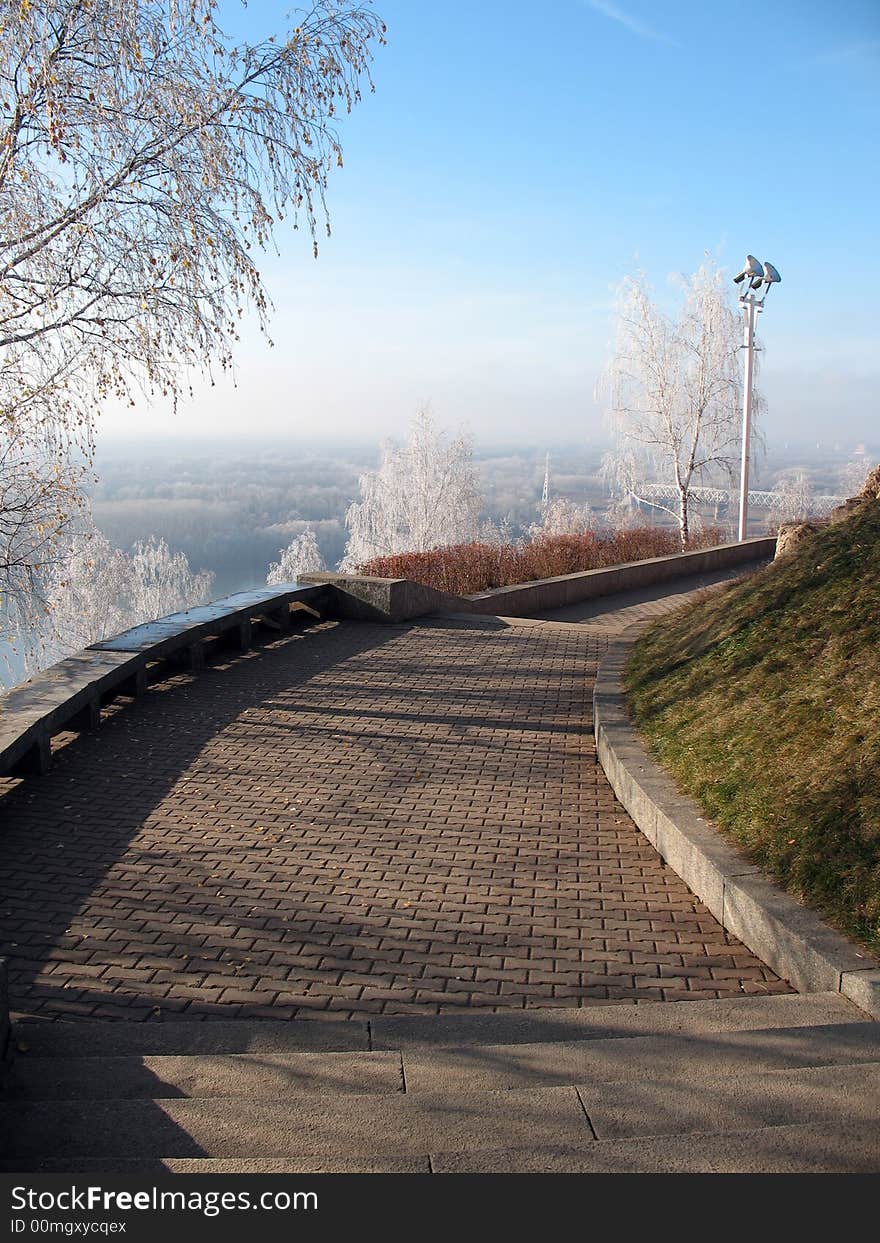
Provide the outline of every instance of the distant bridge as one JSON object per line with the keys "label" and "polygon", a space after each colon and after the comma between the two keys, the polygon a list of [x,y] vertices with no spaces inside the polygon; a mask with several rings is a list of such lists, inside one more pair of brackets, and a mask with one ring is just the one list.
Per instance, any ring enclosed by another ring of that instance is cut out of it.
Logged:
{"label": "distant bridge", "polygon": [[[748,495],[749,509],[773,511],[792,504],[798,494],[786,492],[749,490]],[[739,492],[727,489],[703,487],[694,487],[689,490],[692,498],[699,502],[708,505],[734,507],[739,505]],[[677,501],[679,495],[677,487],[671,484],[643,484],[633,494],[635,499],[666,501]],[[806,512],[818,516],[824,516],[843,503],[846,497],[828,494],[808,495],[804,497]]]}

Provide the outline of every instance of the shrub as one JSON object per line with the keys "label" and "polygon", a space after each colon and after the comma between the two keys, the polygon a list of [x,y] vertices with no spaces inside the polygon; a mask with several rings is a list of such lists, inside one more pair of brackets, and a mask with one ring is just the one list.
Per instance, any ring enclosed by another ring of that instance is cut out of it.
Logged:
{"label": "shrub", "polygon": [[[651,527],[643,527],[617,531],[588,531],[576,534],[543,534],[523,543],[494,544],[476,541],[419,552],[403,553],[372,559],[356,567],[359,573],[378,577],[405,578],[440,591],[461,595],[680,552],[678,532]],[[724,532],[717,528],[705,528],[691,539],[690,549],[710,547],[724,541]]]}

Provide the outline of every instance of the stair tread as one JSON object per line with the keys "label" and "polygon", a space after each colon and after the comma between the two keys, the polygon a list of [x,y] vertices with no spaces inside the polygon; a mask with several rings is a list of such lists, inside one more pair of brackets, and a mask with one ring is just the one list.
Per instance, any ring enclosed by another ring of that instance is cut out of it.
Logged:
{"label": "stair tread", "polygon": [[485,1014],[380,1017],[368,1023],[349,1020],[167,1020],[138,1023],[106,1020],[50,1021],[18,1015],[13,1023],[13,1041],[26,1043],[33,1054],[84,1058],[118,1055],[158,1055],[415,1049],[473,1044],[559,1043],[573,1040],[627,1038],[653,1034],[735,1030],[820,1025],[865,1020],[865,1014],[838,993],[741,996],[727,999],[613,1004],[554,1009],[540,1008]]}
{"label": "stair tread", "polygon": [[432,1155],[432,1168],[436,1174],[521,1173],[880,1173],[880,1122],[848,1123],[791,1125],[717,1134],[678,1135],[621,1140],[604,1140],[584,1146],[451,1152]]}
{"label": "stair tread", "polygon": [[12,1032],[13,1047],[24,1043],[34,1055],[86,1058],[117,1055],[177,1055],[181,1054],[368,1051],[370,1047],[368,1023],[349,1020],[329,1021],[310,1020],[292,1021],[264,1020],[167,1020],[137,1023],[107,1020],[51,1021],[16,1017]]}
{"label": "stair tread", "polygon": [[697,1083],[683,1079],[637,1081],[626,1083],[580,1085],[577,1090],[597,1137],[602,1140],[667,1135],[680,1133],[741,1131],[757,1127],[825,1122],[844,1125],[861,1119],[870,1124],[880,1121],[880,1061],[872,1063],[798,1068],[738,1077],[720,1075],[715,1079]]}
{"label": "stair tread", "polygon": [[403,1085],[400,1053],[391,1051],[374,1053],[362,1052],[215,1054],[68,1058],[19,1055],[14,1062],[5,1085],[6,1100],[90,1100],[157,1099],[183,1097],[251,1097],[278,1098],[288,1095],[320,1095],[346,1093],[401,1092]]}
{"label": "stair tread", "polygon": [[716,1075],[720,1069],[730,1075],[810,1065],[880,1061],[880,1025],[872,1021],[819,1026],[640,1036],[625,1039],[597,1039],[549,1044],[481,1045],[465,1048],[443,1048],[403,1053],[408,1090],[413,1092],[458,1090],[464,1087],[485,1090],[648,1079]]}
{"label": "stair tread", "polygon": [[293,1110],[289,1103],[239,1099],[168,1099],[163,1101],[13,1102],[0,1106],[1,1155],[5,1159],[78,1155],[78,1159],[117,1156],[121,1151],[138,1158],[302,1158],[306,1156],[397,1157],[439,1152],[518,1148],[565,1148],[637,1135],[674,1134],[699,1130],[718,1133],[797,1123],[842,1126],[855,1121],[880,1122],[880,1063],[851,1066],[829,1066],[693,1083],[682,1080],[642,1083],[461,1092],[444,1096],[405,1094],[299,1097]]}
{"label": "stair tread", "polygon": [[394,1092],[402,1090],[404,1073],[409,1093],[450,1093],[461,1089],[490,1090],[685,1077],[691,1080],[724,1074],[730,1076],[797,1067],[880,1061],[880,1029],[875,1022],[817,1026],[656,1035],[537,1044],[442,1046],[429,1050],[355,1052],[291,1051],[238,1054],[120,1055],[87,1058],[18,1054],[8,1077],[5,1096],[13,1100],[117,1099],[195,1097],[273,1097],[308,1094]]}
{"label": "stair tread", "polygon": [[566,1141],[592,1136],[575,1088],[551,1088],[537,1091],[472,1094],[452,1104],[403,1095],[298,1098],[294,1109],[286,1102],[174,1098],[161,1101],[11,1102],[0,1106],[0,1154],[3,1158],[76,1154],[82,1157],[116,1156],[120,1151],[134,1157],[277,1157],[332,1154],[398,1156],[428,1153],[433,1146]]}
{"label": "stair tread", "polygon": [[610,1004],[564,1009],[537,1008],[505,1013],[422,1016],[379,1017],[371,1022],[372,1048],[413,1048],[483,1044],[554,1043],[576,1040],[623,1038],[666,1033],[798,1026],[866,1020],[867,1016],[839,993],[792,994],[667,1002],[646,1000],[635,1004]]}
{"label": "stair tread", "polygon": [[0,1173],[95,1173],[124,1176],[173,1173],[190,1174],[300,1174],[349,1173],[354,1174],[431,1173],[430,1158],[426,1155],[381,1157],[364,1154],[359,1156],[323,1155],[297,1157],[233,1158],[124,1158],[112,1157],[90,1158],[62,1157],[0,1160]]}
{"label": "stair tread", "polygon": [[578,1145],[450,1151],[405,1157],[319,1155],[267,1158],[56,1158],[0,1161],[0,1172],[56,1173],[147,1174],[201,1174],[444,1173],[871,1173],[880,1172],[880,1122],[860,1122],[789,1125],[720,1133],[706,1133],[620,1140],[585,1140]]}

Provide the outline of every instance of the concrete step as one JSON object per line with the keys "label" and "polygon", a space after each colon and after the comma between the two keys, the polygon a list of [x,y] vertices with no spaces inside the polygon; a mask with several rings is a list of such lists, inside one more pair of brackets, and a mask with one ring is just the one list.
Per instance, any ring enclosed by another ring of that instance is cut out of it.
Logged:
{"label": "concrete step", "polygon": [[880,1062],[853,1065],[812,1067],[732,1077],[720,1073],[719,1078],[656,1080],[578,1086],[578,1094],[599,1140],[698,1132],[717,1133],[791,1124],[880,1122]]}
{"label": "concrete step", "polygon": [[880,1173],[880,1122],[859,1122],[774,1126],[738,1132],[595,1141],[590,1138],[568,1146],[447,1151],[410,1157],[346,1156],[332,1155],[252,1159],[170,1158],[163,1159],[83,1158],[24,1159],[0,1161],[0,1172],[101,1174],[123,1176],[174,1173],[183,1174],[460,1173]]}
{"label": "concrete step", "polygon": [[407,1157],[466,1147],[566,1146],[592,1140],[592,1134],[575,1088],[553,1088],[535,1091],[467,1094],[453,1102],[398,1095],[300,1097],[295,1104],[247,1100],[168,1099],[163,1101],[55,1102],[4,1103],[0,1108],[0,1159],[57,1157],[116,1158],[121,1152],[132,1158],[194,1158],[335,1157]]}
{"label": "concrete step", "polygon": [[173,1056],[125,1056],[94,1058],[34,1057],[23,1053],[15,1059],[3,1092],[8,1100],[100,1100],[159,1099],[183,1097],[276,1099],[305,1095],[391,1093],[403,1091],[403,1071],[399,1052],[341,1053],[332,1052]]}
{"label": "concrete step", "polygon": [[210,1055],[221,1054],[368,1051],[371,1046],[367,1022],[306,1020],[300,1021],[244,1020],[196,1021],[172,1020],[141,1023],[87,1020],[72,1022],[17,1018],[13,1024],[12,1036],[13,1052],[45,1057],[90,1058],[117,1056]]}
{"label": "concrete step", "polygon": [[802,995],[790,994],[669,1003],[609,1004],[567,1009],[535,1009],[504,1013],[376,1018],[370,1022],[303,1020],[277,1022],[270,1020],[205,1021],[167,1020],[137,1024],[94,1020],[52,1022],[20,1017],[14,1023],[13,1040],[35,1056],[89,1057],[374,1050],[425,1049],[481,1044],[495,1045],[628,1038],[654,1034],[761,1029],[832,1024],[865,1020],[865,1014],[838,993]]}
{"label": "concrete step", "polygon": [[628,1039],[594,1039],[568,1043],[479,1046],[464,1048],[440,1048],[402,1053],[408,1093],[451,1093],[551,1086],[674,1079],[695,1081],[702,1077],[733,1076],[802,1067],[880,1061],[880,1025],[872,1021],[821,1026],[632,1037]]}
{"label": "concrete step", "polygon": [[370,1024],[372,1048],[415,1050],[448,1046],[553,1043],[597,1039],[631,1038],[645,1035],[758,1029],[805,1026],[866,1021],[866,1015],[838,993],[747,996],[716,1000],[607,1004],[567,1009],[536,1009],[494,1014],[473,1014],[376,1018]]}
{"label": "concrete step", "polygon": [[733,1133],[665,1136],[659,1139],[605,1141],[568,1148],[446,1152],[431,1157],[434,1174],[521,1173],[880,1173],[880,1121],[821,1125],[814,1124],[772,1127]]}
{"label": "concrete step", "polygon": [[0,1107],[0,1160],[114,1158],[120,1153],[143,1161],[172,1158],[242,1160],[273,1158],[301,1161],[333,1158],[382,1160],[505,1149],[578,1149],[602,1141],[647,1136],[725,1133],[791,1125],[837,1127],[880,1124],[880,1064],[825,1067],[730,1078],[548,1088],[422,1096],[415,1094],[297,1096],[295,1104],[243,1099],[167,1099],[162,1101],[10,1102]]}
{"label": "concrete step", "polygon": [[0,1160],[0,1173],[91,1174],[127,1176],[175,1173],[190,1174],[297,1174],[346,1173],[354,1174],[432,1173],[429,1155],[381,1157],[365,1154],[360,1156],[330,1155],[252,1159],[242,1158],[154,1158],[35,1158]]}

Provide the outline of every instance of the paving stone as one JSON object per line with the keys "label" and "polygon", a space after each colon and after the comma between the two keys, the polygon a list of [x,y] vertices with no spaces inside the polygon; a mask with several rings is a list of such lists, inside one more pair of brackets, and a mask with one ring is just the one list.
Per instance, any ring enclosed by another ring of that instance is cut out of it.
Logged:
{"label": "paving stone", "polygon": [[[771,971],[731,939],[661,860],[616,802],[597,763],[590,729],[593,676],[616,616],[658,605],[649,601],[607,609],[602,629],[595,616],[580,625],[431,623],[402,626],[328,621],[271,642],[260,651],[155,685],[141,699],[61,749],[51,772],[38,781],[0,783],[4,849],[0,870],[5,925],[15,931],[8,952],[11,1008],[45,1016],[177,1012],[200,1023],[217,1017],[348,1015],[366,1018],[495,1004],[497,1010],[573,1006],[647,998],[730,997],[788,989]],[[711,957],[719,968],[707,981],[705,966]]]}

